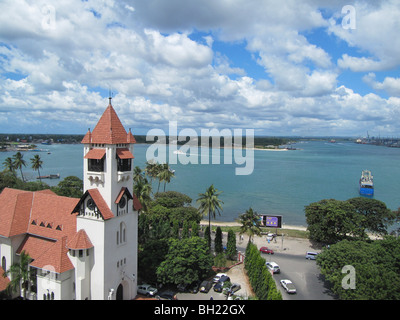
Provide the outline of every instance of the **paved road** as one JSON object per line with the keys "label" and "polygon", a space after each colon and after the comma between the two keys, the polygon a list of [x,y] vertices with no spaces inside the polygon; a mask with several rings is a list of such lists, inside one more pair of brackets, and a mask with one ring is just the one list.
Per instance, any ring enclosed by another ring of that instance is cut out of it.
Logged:
{"label": "paved road", "polygon": [[[284,253],[275,253],[274,255],[262,254],[266,261],[271,261],[275,262],[280,266],[281,272],[280,274],[274,274],[274,279],[276,280],[277,286],[281,291],[284,300],[330,300],[334,299],[326,284],[323,279],[315,260],[308,260],[303,256]],[[295,294],[288,294],[281,286],[279,282],[282,279],[288,279],[292,281],[296,287],[297,293]]]}

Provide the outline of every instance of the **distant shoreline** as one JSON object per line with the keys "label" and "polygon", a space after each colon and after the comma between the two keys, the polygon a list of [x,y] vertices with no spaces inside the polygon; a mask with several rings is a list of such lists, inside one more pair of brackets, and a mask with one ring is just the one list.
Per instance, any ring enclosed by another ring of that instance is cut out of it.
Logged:
{"label": "distant shoreline", "polygon": [[[211,225],[213,226],[217,226],[236,227],[240,227],[241,225],[241,224],[237,222],[233,222],[215,221],[211,221]],[[308,228],[304,226],[292,225],[285,225],[281,228],[284,229],[290,229],[295,230],[306,231],[307,229]],[[209,223],[208,220],[201,220],[199,225],[203,225],[208,226]]]}

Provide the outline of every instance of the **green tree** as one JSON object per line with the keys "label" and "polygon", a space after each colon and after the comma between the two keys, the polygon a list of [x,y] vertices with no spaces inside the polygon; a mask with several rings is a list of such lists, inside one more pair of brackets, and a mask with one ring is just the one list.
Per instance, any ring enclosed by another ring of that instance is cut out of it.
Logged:
{"label": "green tree", "polygon": [[144,178],[142,170],[139,166],[137,166],[134,168],[133,175],[133,179],[134,183],[138,184],[136,183],[143,181]]}
{"label": "green tree", "polygon": [[4,166],[6,172],[10,172],[15,176],[16,176],[15,171],[16,168],[15,167],[13,159],[10,157],[8,157],[8,159],[7,157],[3,163],[3,167]]}
{"label": "green tree", "polygon": [[246,270],[248,275],[249,281],[254,292],[257,298],[261,300],[283,300],[280,292],[277,288],[274,280],[271,274],[268,270],[265,264],[265,259],[261,257],[261,256],[256,245],[250,242],[249,242],[246,248],[244,264]]}
{"label": "green tree", "polygon": [[195,237],[199,236],[199,223],[195,221],[192,221],[192,224],[191,237]]}
{"label": "green tree", "polygon": [[222,231],[221,227],[218,226],[216,230],[216,232],[214,242],[214,249],[217,254],[223,252],[222,232]]}
{"label": "green tree", "polygon": [[183,240],[184,238],[188,238],[190,237],[189,230],[189,224],[187,220],[186,220],[183,222],[182,235]]}
{"label": "green tree", "polygon": [[[341,300],[400,300],[400,239],[388,235],[384,239],[372,241],[352,240],[343,240],[322,251],[317,258],[317,264],[319,265],[321,272],[330,283],[332,292],[338,295]],[[354,286],[351,288],[344,286],[347,282],[345,276],[353,276]],[[342,271],[345,266],[353,268],[352,275]]]}
{"label": "green tree", "polygon": [[349,237],[361,237],[365,234],[362,224],[362,217],[356,213],[352,204],[348,202],[332,199],[312,203],[305,207],[305,213],[311,240],[328,244],[332,244]]}
{"label": "green tree", "polygon": [[250,243],[253,236],[260,236],[261,234],[261,226],[259,217],[255,211],[254,212],[252,208],[249,208],[245,213],[239,216],[239,218],[241,225],[240,230],[240,234],[242,234],[246,233],[249,237],[249,243]]}
{"label": "green tree", "polygon": [[22,167],[26,167],[26,163],[21,152],[17,152],[13,157],[14,167],[15,169],[19,169],[21,174],[21,178],[23,182],[25,181],[22,171]]}
{"label": "green tree", "polygon": [[154,283],[157,278],[156,270],[165,259],[169,248],[167,239],[159,239],[155,240],[151,239],[144,244],[142,250],[139,251],[138,256],[138,271],[140,278],[147,282]]}
{"label": "green tree", "polygon": [[7,288],[11,295],[11,292],[16,292],[20,289],[22,284],[24,289],[24,293],[23,297],[26,301],[26,295],[32,281],[34,281],[34,277],[31,270],[29,268],[29,264],[32,260],[30,256],[23,250],[20,255],[20,261],[11,265],[9,269],[3,273],[3,277],[11,276],[11,281],[8,283]]}
{"label": "green tree", "polygon": [[374,199],[363,197],[358,197],[350,199],[346,201],[351,204],[356,212],[360,217],[361,221],[361,225],[364,232],[369,231],[377,234],[382,236],[387,234],[387,230],[390,225],[393,224],[397,217],[397,216],[394,212],[387,208],[386,204],[381,201]]}
{"label": "green tree", "polygon": [[199,204],[199,211],[204,215],[208,215],[209,221],[209,227],[211,230],[211,216],[212,216],[214,220],[216,216],[216,213],[221,214],[223,201],[219,199],[219,197],[222,192],[223,191],[219,191],[213,186],[215,185],[211,185],[206,191],[205,193],[201,194],[199,194],[199,199],[198,197],[197,201]]}
{"label": "green tree", "polygon": [[199,237],[194,237],[180,240],[176,239],[171,239],[169,243],[169,249],[165,259],[156,270],[157,278],[162,284],[188,285],[194,282],[204,279],[208,274],[211,268],[213,260],[212,256],[209,253],[207,244],[205,240]]}
{"label": "green tree", "polygon": [[204,234],[204,238],[206,241],[209,248],[211,248],[211,230],[209,226],[208,225],[205,229]]}
{"label": "green tree", "polygon": [[133,192],[141,204],[142,205],[142,209],[140,209],[140,212],[145,212],[146,214],[149,210],[149,207],[152,201],[151,195],[152,191],[152,189],[151,185],[146,178],[142,178],[137,180],[133,187]]}
{"label": "green tree", "polygon": [[75,198],[79,198],[82,197],[83,193],[83,181],[79,178],[75,176],[68,176],[58,183],[57,187],[53,187],[52,189],[57,195]]}
{"label": "green tree", "polygon": [[41,159],[39,155],[34,155],[34,157],[29,160],[31,160],[32,168],[32,169],[36,171],[37,169],[38,173],[40,182],[42,182],[40,173],[40,169],[42,168],[43,161]]}
{"label": "green tree", "polygon": [[229,259],[233,259],[236,258],[237,251],[236,242],[236,236],[233,230],[230,229],[228,232],[227,243],[227,249],[226,254]]}

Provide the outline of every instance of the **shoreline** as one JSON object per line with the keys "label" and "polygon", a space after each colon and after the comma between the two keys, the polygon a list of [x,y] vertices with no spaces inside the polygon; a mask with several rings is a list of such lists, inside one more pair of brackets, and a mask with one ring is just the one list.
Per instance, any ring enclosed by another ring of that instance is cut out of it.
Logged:
{"label": "shoreline", "polygon": [[[211,225],[213,226],[217,226],[236,227],[240,227],[241,225],[240,223],[234,222],[215,221],[211,221]],[[292,225],[285,225],[280,229],[289,229],[293,230],[306,231],[307,229],[308,228],[304,226]],[[204,225],[208,226],[208,220],[201,220],[200,223],[200,225]]]}

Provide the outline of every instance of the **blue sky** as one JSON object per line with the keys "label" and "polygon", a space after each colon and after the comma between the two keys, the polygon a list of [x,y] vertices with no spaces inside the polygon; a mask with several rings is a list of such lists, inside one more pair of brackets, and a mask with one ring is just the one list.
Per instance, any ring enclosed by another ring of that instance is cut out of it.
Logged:
{"label": "blue sky", "polygon": [[[0,133],[70,133],[83,134],[95,125],[108,103],[109,89],[113,91],[113,104],[126,128],[131,128],[135,134],[145,134],[152,128],[167,130],[169,121],[178,121],[178,128],[211,129],[254,129],[257,135],[282,136],[364,136],[368,133],[400,137],[400,40],[398,36],[400,5],[397,1],[316,1],[228,0],[214,1],[210,0],[86,1],[77,0],[45,1],[5,0],[0,3]],[[344,28],[342,21],[355,22],[354,29]],[[352,11],[341,11],[350,3]]]}

